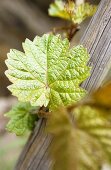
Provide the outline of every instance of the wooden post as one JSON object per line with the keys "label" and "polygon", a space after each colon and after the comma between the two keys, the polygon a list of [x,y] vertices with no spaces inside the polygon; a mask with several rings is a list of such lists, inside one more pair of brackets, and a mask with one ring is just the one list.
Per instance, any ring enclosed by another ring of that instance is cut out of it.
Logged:
{"label": "wooden post", "polygon": [[[89,78],[84,82],[82,86],[89,91],[89,92],[98,87],[99,87],[107,74],[109,70],[109,66],[111,65],[111,0],[101,0],[98,10],[94,17],[92,19],[81,41],[81,45],[82,43],[88,50],[91,56],[89,63],[90,66],[92,66],[92,72],[90,78]],[[49,170],[51,165],[51,160],[49,160],[48,155],[48,149],[52,140],[51,136],[46,134],[44,131],[45,131],[45,127],[46,121],[44,120],[40,120],[36,127],[34,131],[31,135],[23,151],[20,156],[19,160],[15,168],[15,170]]]}

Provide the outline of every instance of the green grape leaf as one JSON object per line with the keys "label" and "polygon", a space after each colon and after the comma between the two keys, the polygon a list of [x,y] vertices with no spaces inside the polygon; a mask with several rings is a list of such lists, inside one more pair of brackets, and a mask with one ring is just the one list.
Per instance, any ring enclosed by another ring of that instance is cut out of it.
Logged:
{"label": "green grape leaf", "polygon": [[37,112],[38,112],[38,108],[30,105],[30,103],[20,103],[22,102],[19,103],[15,106],[7,113],[4,115],[9,118],[10,118],[10,119],[6,127],[6,129],[10,132],[12,132],[19,136],[19,135],[23,135],[25,133],[29,130],[33,130],[33,129],[35,125],[35,123],[38,119]]}
{"label": "green grape leaf", "polygon": [[97,6],[95,5],[91,5],[88,3],[83,3],[79,5],[76,5],[74,2],[70,1],[69,3],[65,3],[65,2],[59,0],[55,0],[55,2],[51,4],[49,9],[48,11],[50,16],[57,17],[61,17],[59,18],[65,19],[71,21],[75,24],[79,24],[88,17],[90,17],[94,15],[97,9]]}
{"label": "green grape leaf", "polygon": [[42,106],[49,107],[51,111],[56,108],[60,105],[68,105],[77,101],[81,99],[85,94],[85,90],[78,86],[90,75],[90,68],[86,65],[89,59],[89,55],[86,49],[81,45],[74,47],[70,49],[70,42],[66,39],[62,40],[60,35],[55,36],[51,34],[46,34],[41,37],[36,37],[33,42],[27,39],[23,45],[25,53],[15,50],[11,50],[6,61],[8,68],[6,74],[9,79],[13,84],[8,87],[12,94],[18,97],[19,100],[23,102],[30,102],[32,106]]}

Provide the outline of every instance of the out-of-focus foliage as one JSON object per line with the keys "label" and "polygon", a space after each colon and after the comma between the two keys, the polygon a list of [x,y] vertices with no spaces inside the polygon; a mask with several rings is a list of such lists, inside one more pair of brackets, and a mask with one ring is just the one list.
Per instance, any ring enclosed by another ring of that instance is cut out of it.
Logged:
{"label": "out-of-focus foliage", "polygon": [[96,103],[101,106],[103,106],[107,108],[111,108],[111,83],[108,83],[108,84],[100,88],[95,92],[93,94],[93,98],[95,102]]}
{"label": "out-of-focus foliage", "polygon": [[97,6],[88,4],[89,3],[84,3],[80,5],[76,7],[75,6],[73,17],[72,15],[72,20],[74,23],[78,23],[79,24],[84,20],[89,17],[93,16],[95,13],[97,9]]}
{"label": "out-of-focus foliage", "polygon": [[75,152],[78,153],[76,143],[77,145],[76,138],[77,140],[76,134],[77,136],[75,129],[74,131],[73,125],[71,121],[70,117],[67,113],[67,111],[63,108],[57,111],[58,112],[51,113],[51,115],[48,121],[48,125],[47,128],[48,132],[52,133],[54,135],[54,139],[52,143],[51,150],[50,150],[52,158],[53,158],[53,170],[76,170],[77,159],[76,158]]}
{"label": "out-of-focus foliage", "polygon": [[[80,170],[100,170],[103,164],[107,163],[111,164],[111,101],[111,83],[109,83],[99,89],[90,96],[90,98],[84,100],[78,103],[66,108],[61,108],[56,112],[52,113],[50,118],[48,122],[48,131],[54,135],[54,140],[53,142],[51,151],[54,163],[53,169],[55,170],[57,169],[64,170],[69,170],[71,165],[70,163],[73,159],[73,162],[77,162],[75,166],[75,169]],[[64,164],[62,163],[60,162],[64,162]],[[74,136],[73,138],[71,137]]]}
{"label": "out-of-focus foliage", "polygon": [[51,111],[61,105],[66,106],[70,104],[80,100],[87,92],[79,86],[90,74],[90,68],[86,65],[89,59],[89,55],[86,49],[81,45],[74,47],[70,49],[70,42],[66,39],[62,40],[60,35],[55,36],[51,34],[46,34],[41,37],[36,37],[33,42],[27,39],[23,45],[25,53],[15,50],[11,50],[6,61],[8,68],[6,72],[7,76],[13,84],[9,86],[9,88],[13,95],[17,96],[20,101],[25,102],[31,102],[31,105],[36,106],[41,106],[49,107]]}
{"label": "out-of-focus foliage", "polygon": [[65,19],[71,21],[75,24],[79,24],[88,17],[89,17],[93,16],[97,9],[97,6],[93,5],[91,5],[88,3],[83,3],[79,5],[77,5],[72,1],[67,2],[67,3],[63,1],[59,0],[55,0],[55,2],[50,5],[49,11],[49,15],[55,17],[59,17],[63,19]]}
{"label": "out-of-focus foliage", "polygon": [[[63,1],[57,0],[53,3],[49,5],[51,6],[50,7],[48,11],[49,11],[49,15],[51,16],[58,17],[68,20],[71,20],[71,14],[69,13],[68,12],[65,7],[65,3]],[[70,10],[72,11],[73,10],[73,6],[72,7]],[[72,4],[73,5],[73,4],[72,2],[70,5],[70,8]]]}
{"label": "out-of-focus foliage", "polygon": [[[88,155],[87,156],[88,160],[87,158],[86,164],[86,166],[91,158],[92,160],[92,169],[96,170],[97,168],[94,167],[94,165],[99,165],[99,166],[107,162],[110,162],[111,158],[111,147],[110,149],[111,143],[111,121],[110,123],[111,117],[111,110],[109,111],[99,108],[95,108],[88,106],[82,106],[74,110],[74,115],[75,121],[77,124],[78,128],[90,137],[91,137],[92,145],[94,142],[98,142],[97,143],[101,152],[100,153],[96,147],[95,147],[91,149],[92,151],[92,153]],[[96,162],[93,161],[93,155],[95,159]],[[91,148],[88,144],[86,147],[88,148],[88,145],[90,149]],[[101,162],[98,161],[101,160]],[[90,170],[90,165],[89,168]],[[101,153],[102,151],[102,155]],[[84,141],[84,138],[83,139]]]}
{"label": "out-of-focus foliage", "polygon": [[29,104],[31,103],[20,103],[22,102],[19,103],[15,106],[7,113],[5,115],[10,118],[10,121],[8,122],[7,127],[6,127],[9,132],[12,132],[16,134],[17,135],[22,135],[28,131],[26,130],[32,130],[34,128],[35,124],[35,123],[38,119],[37,114],[37,107],[34,107]]}

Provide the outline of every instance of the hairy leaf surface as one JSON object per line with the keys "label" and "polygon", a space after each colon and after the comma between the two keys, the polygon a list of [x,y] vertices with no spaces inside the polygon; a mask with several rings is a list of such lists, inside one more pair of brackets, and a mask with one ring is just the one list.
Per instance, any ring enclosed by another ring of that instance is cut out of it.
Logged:
{"label": "hairy leaf surface", "polygon": [[81,45],[74,47],[70,49],[70,45],[67,39],[62,40],[60,36],[55,36],[50,34],[46,34],[41,37],[36,37],[33,42],[27,39],[23,45],[25,53],[15,50],[11,50],[6,61],[8,68],[6,72],[7,76],[13,84],[9,86],[9,88],[13,95],[17,96],[19,100],[25,102],[30,101],[32,106],[49,106],[51,111],[60,105],[67,105],[77,101],[81,99],[85,94],[85,90],[79,87],[80,83],[81,83],[89,76],[90,72],[90,68],[86,64],[89,59],[89,55],[86,49]]}
{"label": "hairy leaf surface", "polygon": [[93,5],[91,5],[88,3],[85,3],[81,4],[76,7],[75,6],[74,13],[72,16],[72,21],[75,23],[79,24],[84,20],[89,17],[93,16],[95,13],[97,9],[97,6]]}
{"label": "hairy leaf surface", "polygon": [[26,132],[28,131],[26,130],[32,130],[34,128],[35,124],[35,123],[38,119],[37,114],[38,108],[36,107],[31,106],[30,103],[20,103],[22,102],[19,103],[15,106],[7,113],[5,114],[9,119],[10,117],[9,123],[8,121],[7,127],[6,127],[9,132],[12,132],[16,134],[17,135],[22,135]]}
{"label": "hairy leaf surface", "polygon": [[65,7],[65,3],[63,1],[57,0],[55,2],[51,4],[49,10],[48,11],[50,16],[59,17],[64,19],[69,20],[71,19],[70,12],[69,14]]}
{"label": "hairy leaf surface", "polygon": [[49,15],[55,17],[59,17],[63,19],[65,19],[71,21],[76,24],[79,24],[88,17],[90,17],[94,15],[97,9],[97,6],[93,5],[88,4],[90,3],[85,3],[78,5],[77,5],[73,2],[72,1],[68,3],[63,2],[63,1],[58,0],[54,0],[56,1],[50,5],[49,11]]}

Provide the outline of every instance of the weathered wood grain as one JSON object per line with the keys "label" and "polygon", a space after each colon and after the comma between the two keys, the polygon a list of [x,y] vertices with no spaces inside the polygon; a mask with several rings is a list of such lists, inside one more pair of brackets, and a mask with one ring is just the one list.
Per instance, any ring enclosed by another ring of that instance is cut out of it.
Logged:
{"label": "weathered wood grain", "polygon": [[[92,19],[81,41],[81,45],[82,44],[89,49],[88,50],[91,56],[89,63],[90,66],[92,66],[92,72],[90,78],[84,82],[82,86],[90,92],[91,91],[99,86],[100,86],[106,75],[109,70],[109,66],[111,65],[111,0],[102,0],[99,6],[98,10],[96,14]],[[48,149],[50,146],[52,140],[51,136],[50,136],[45,133],[44,134],[45,128],[45,124],[46,124],[45,120],[40,120],[36,127],[34,131],[31,135],[23,151],[17,164],[15,168],[15,170],[49,170],[51,165],[51,162],[48,157]]]}
{"label": "weathered wood grain", "polygon": [[89,62],[89,65],[92,66],[92,72],[90,77],[84,82],[83,87],[87,89],[89,91],[94,90],[92,89],[96,88],[101,85],[101,84],[108,72],[111,65],[111,0],[102,0],[97,12],[93,18],[92,19],[81,41],[81,42],[88,50],[91,56],[91,58]]}

